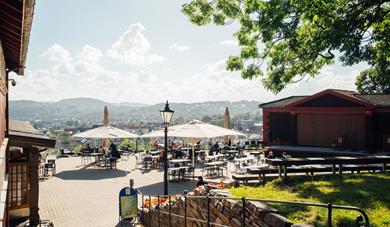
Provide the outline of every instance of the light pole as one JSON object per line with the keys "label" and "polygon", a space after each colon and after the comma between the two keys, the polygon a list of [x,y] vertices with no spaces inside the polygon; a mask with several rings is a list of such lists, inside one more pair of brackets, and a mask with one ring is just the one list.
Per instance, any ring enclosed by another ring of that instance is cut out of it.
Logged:
{"label": "light pole", "polygon": [[168,195],[168,172],[167,174],[168,169],[167,150],[167,142],[168,127],[172,118],[174,111],[169,108],[168,100],[167,102],[166,100],[165,108],[162,110],[160,110],[161,118],[162,118],[162,122],[164,126],[164,139],[165,137],[164,146],[163,160],[164,162],[164,195]]}

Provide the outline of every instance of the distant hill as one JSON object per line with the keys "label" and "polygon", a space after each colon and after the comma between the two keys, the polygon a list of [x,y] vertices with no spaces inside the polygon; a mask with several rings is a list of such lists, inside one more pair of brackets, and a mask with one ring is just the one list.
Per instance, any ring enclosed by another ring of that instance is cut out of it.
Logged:
{"label": "distant hill", "polygon": [[[149,105],[138,103],[108,103],[97,99],[89,98],[75,98],[71,99],[66,99],[56,102],[41,102],[24,100],[16,101],[10,101],[10,118],[20,120],[37,121],[56,121],[79,120],[85,122],[101,122],[103,113],[103,107],[107,104],[111,121],[125,122],[133,120],[138,121],[143,121],[160,122],[160,117],[159,110],[164,107],[164,103]],[[175,112],[174,118],[181,117],[185,119],[200,119],[205,116],[219,115],[223,114],[226,106],[228,106],[232,115],[247,113],[255,113],[259,111],[258,106],[259,102],[253,101],[241,101],[237,102],[221,101],[215,101],[211,102],[189,103],[171,103],[170,106]]]}

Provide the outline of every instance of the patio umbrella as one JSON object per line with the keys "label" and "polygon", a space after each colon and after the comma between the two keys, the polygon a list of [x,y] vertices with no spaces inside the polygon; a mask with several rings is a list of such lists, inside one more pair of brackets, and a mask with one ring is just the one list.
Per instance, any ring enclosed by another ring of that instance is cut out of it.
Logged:
{"label": "patio umbrella", "polygon": [[194,120],[185,124],[184,124],[172,126],[172,131],[169,135],[173,137],[190,138],[214,138],[226,136],[246,136],[243,133],[233,130],[210,124],[198,120]]}
{"label": "patio umbrella", "polygon": [[[176,125],[169,127],[168,134],[170,137],[187,138],[195,138],[204,139],[221,137],[226,136],[240,136],[245,137],[245,134],[234,130],[228,129],[214,125],[210,124],[197,120],[193,120],[184,124]],[[157,130],[150,133],[140,136],[145,138],[149,138],[164,137],[164,130]]]}
{"label": "patio umbrella", "polygon": [[108,125],[104,126],[104,125],[97,128],[93,129],[77,134],[73,135],[73,137],[86,138],[106,139],[125,138],[135,138],[139,137],[137,135],[115,127]]}
{"label": "patio umbrella", "polygon": [[106,139],[127,138],[136,138],[139,136],[137,135],[120,129],[109,125],[108,116],[108,111],[107,106],[104,106],[104,111],[103,126],[96,128],[80,133],[74,135],[71,137],[85,138],[89,138],[102,139],[106,140]]}
{"label": "patio umbrella", "polygon": [[[245,134],[234,130],[228,129],[214,125],[210,124],[197,120],[193,120],[184,124],[176,125],[169,127],[168,135],[171,137],[186,138],[190,138],[205,139],[221,137],[228,136],[240,136],[245,137]],[[164,133],[163,130],[158,130],[142,136],[140,137],[163,137]],[[194,163],[194,149],[192,149],[193,154],[192,155]]]}

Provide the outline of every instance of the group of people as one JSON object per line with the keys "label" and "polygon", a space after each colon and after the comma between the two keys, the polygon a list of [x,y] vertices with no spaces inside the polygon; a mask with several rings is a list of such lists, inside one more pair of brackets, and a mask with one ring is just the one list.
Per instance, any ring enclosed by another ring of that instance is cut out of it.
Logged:
{"label": "group of people", "polygon": [[86,144],[81,150],[81,152],[86,153],[98,153],[104,155],[106,155],[112,158],[120,159],[121,157],[121,155],[115,143],[111,141],[111,143],[109,147],[109,150],[105,150],[107,149],[102,145],[101,144],[98,148],[97,146],[91,147],[89,143]]}

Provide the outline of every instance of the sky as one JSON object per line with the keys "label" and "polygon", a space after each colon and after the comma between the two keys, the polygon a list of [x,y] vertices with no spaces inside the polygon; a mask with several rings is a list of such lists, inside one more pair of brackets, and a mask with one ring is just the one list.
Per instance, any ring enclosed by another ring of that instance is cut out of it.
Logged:
{"label": "sky", "polygon": [[37,0],[29,46],[25,77],[14,76],[17,82],[16,86],[11,88],[10,99],[15,100],[57,101],[68,98],[89,97],[109,102],[130,102],[150,104],[160,103],[165,101],[190,103],[194,102],[226,100],[230,101],[251,100],[264,102],[293,95],[308,95],[330,88],[355,90],[355,77],[368,66],[361,64],[350,67],[345,67],[338,63],[332,66],[325,67],[315,79],[306,79],[290,86],[276,95],[264,89],[260,79],[246,80],[241,78],[239,72],[230,72],[225,70],[227,57],[240,53],[233,33],[238,30],[238,25],[221,26],[209,25],[200,27],[190,23],[180,10],[182,4],[189,1],[177,0],[145,0],[139,1],[113,0]]}

